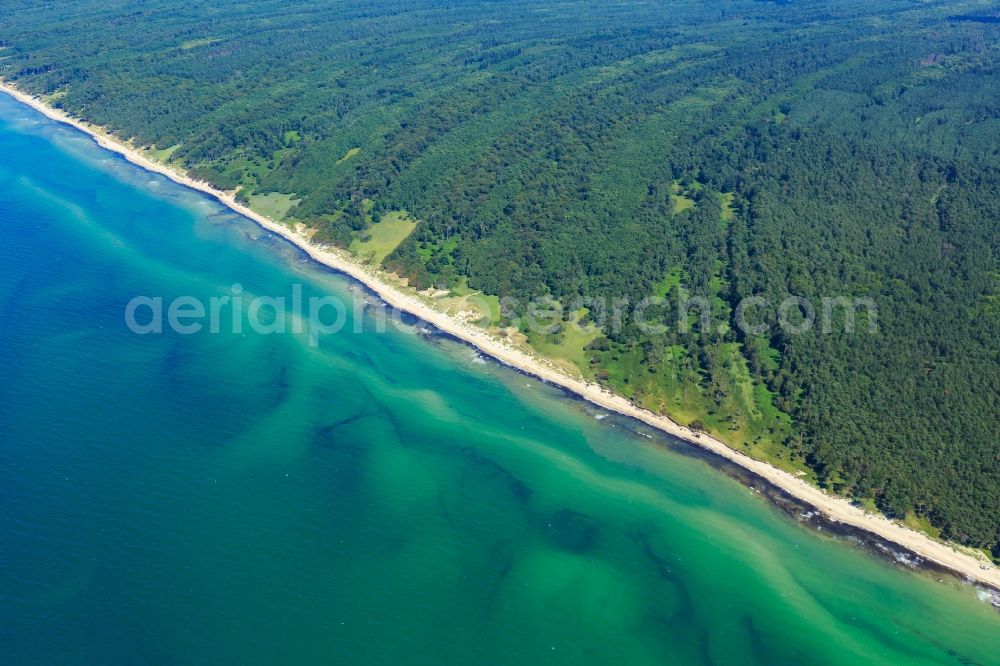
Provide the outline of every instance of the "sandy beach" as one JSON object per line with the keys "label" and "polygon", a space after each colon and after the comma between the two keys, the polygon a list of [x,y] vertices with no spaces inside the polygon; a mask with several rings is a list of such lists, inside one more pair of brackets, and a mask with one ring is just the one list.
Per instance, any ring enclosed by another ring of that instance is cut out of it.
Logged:
{"label": "sandy beach", "polygon": [[735,450],[709,435],[697,433],[662,416],[635,406],[631,402],[600,387],[569,375],[547,360],[506,343],[484,330],[434,308],[430,301],[393,283],[376,269],[362,264],[348,253],[314,244],[302,229],[294,230],[254,211],[237,201],[233,194],[220,191],[179,171],[150,159],[140,151],[114,139],[103,132],[1,82],[0,90],[52,119],[72,126],[92,136],[101,147],[117,153],[144,169],[161,174],[178,183],[210,195],[232,209],[300,247],[316,261],[352,277],[374,291],[389,305],[407,312],[472,345],[491,357],[550,383],[560,386],[603,408],[637,419],[668,434],[708,450],[747,469],[805,503],[814,507],[830,519],[874,534],[954,572],[963,578],[992,588],[1000,594],[1000,569],[987,560],[894,522],[883,516],[864,511],[843,498],[830,495],[791,474]]}

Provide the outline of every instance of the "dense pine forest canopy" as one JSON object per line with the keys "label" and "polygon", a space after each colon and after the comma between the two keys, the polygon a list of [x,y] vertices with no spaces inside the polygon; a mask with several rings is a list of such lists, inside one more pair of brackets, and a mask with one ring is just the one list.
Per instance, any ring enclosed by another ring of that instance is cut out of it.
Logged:
{"label": "dense pine forest canopy", "polygon": [[[322,240],[346,247],[366,241],[389,212],[404,211],[416,226],[379,261],[417,284],[526,300],[544,294],[565,306],[564,319],[586,326],[527,333],[532,343],[640,403],[720,435],[734,445],[949,538],[1000,553],[1000,44],[1000,3],[887,0],[623,0],[296,0],[237,2],[12,0],[0,6],[0,76],[181,166],[280,218],[313,226]],[[752,335],[732,324],[740,300],[754,294],[776,304],[789,296],[867,298],[877,303],[877,328],[835,326],[795,335],[774,326]],[[722,325],[650,332],[629,321],[598,329],[590,311],[575,309],[578,297],[676,300],[681,295],[704,295]]]}

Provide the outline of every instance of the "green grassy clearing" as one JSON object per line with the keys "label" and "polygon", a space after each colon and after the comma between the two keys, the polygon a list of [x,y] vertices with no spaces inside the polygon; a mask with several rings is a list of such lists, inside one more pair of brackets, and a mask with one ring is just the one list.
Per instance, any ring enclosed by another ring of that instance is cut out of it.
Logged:
{"label": "green grassy clearing", "polygon": [[337,164],[341,164],[345,162],[353,157],[357,155],[361,152],[361,147],[352,147],[346,151],[342,157],[337,160]]}
{"label": "green grassy clearing", "polygon": [[671,186],[672,194],[671,193],[672,210],[674,214],[679,214],[684,211],[695,207],[696,203],[694,199],[687,195],[691,193],[691,191],[683,189],[679,181],[674,181]]}
{"label": "green grassy clearing", "polygon": [[721,213],[721,221],[727,224],[732,220],[735,215],[735,209],[733,206],[734,194],[730,192],[731,193],[720,193]]}
{"label": "green grassy clearing", "polygon": [[675,267],[659,282],[654,285],[653,296],[661,298],[666,298],[680,288],[684,275],[683,270],[679,267]]}
{"label": "green grassy clearing", "polygon": [[350,249],[355,254],[371,264],[378,265],[413,231],[418,223],[404,211],[392,211],[384,215],[378,222],[373,224],[351,243]]}
{"label": "green grassy clearing", "polygon": [[176,144],[164,149],[157,149],[153,147],[146,149],[151,158],[158,162],[165,163],[169,162],[172,156],[181,146],[181,144]]}
{"label": "green grassy clearing", "polygon": [[558,325],[558,332],[546,333],[532,331],[527,334],[528,340],[532,347],[548,358],[567,362],[583,376],[591,376],[593,372],[590,365],[591,353],[586,349],[588,345],[600,335],[600,330],[591,322],[581,323],[581,319],[586,313],[585,309],[572,313],[570,320]]}
{"label": "green grassy clearing", "polygon": [[266,194],[256,194],[248,196],[250,208],[259,213],[265,216],[276,220],[280,220],[284,219],[288,212],[297,202],[294,194],[272,193]]}
{"label": "green grassy clearing", "polygon": [[188,50],[202,46],[210,45],[222,41],[222,38],[211,37],[204,38],[189,40],[184,42],[179,46],[183,50]]}

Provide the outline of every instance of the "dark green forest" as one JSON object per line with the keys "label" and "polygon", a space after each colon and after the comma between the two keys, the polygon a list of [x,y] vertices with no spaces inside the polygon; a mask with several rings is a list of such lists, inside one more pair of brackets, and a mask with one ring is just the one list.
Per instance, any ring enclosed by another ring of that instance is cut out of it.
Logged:
{"label": "dark green forest", "polygon": [[[381,263],[416,284],[518,299],[519,304],[546,294],[562,307],[564,323],[528,337],[540,350],[564,351],[584,375],[659,411],[935,534],[1000,554],[1000,53],[1000,3],[936,0],[665,0],[609,2],[605,0],[296,0],[244,2],[9,0],[0,6],[0,77],[137,144],[261,208],[283,202],[273,215],[315,227],[321,240],[350,248],[390,211],[407,211],[417,226]],[[877,321],[863,309],[853,332],[836,312],[831,325],[796,335],[775,325],[773,308],[754,311],[768,330],[749,334],[734,323],[740,301],[754,295],[776,305],[791,295],[819,303],[823,297],[867,298],[877,305]],[[713,323],[649,332],[626,316],[619,328],[578,307],[580,297],[639,302],[654,295],[666,299],[654,316],[676,322],[669,309],[682,297],[703,296],[711,306]],[[583,322],[592,334],[569,336],[566,327]]]}

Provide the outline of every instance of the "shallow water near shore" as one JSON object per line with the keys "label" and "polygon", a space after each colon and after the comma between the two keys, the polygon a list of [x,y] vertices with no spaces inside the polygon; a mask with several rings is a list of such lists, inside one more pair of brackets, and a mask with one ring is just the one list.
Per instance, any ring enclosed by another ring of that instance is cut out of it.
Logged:
{"label": "shallow water near shore", "polygon": [[908,571],[805,528],[698,457],[679,454],[666,439],[640,437],[626,419],[595,419],[599,411],[511,370],[483,361],[468,347],[410,326],[375,334],[366,311],[362,334],[349,325],[314,348],[303,335],[261,335],[246,325],[241,332],[135,335],[125,326],[124,307],[136,295],[208,298],[229,294],[235,282],[249,295],[287,296],[296,283],[307,297],[370,298],[350,281],[308,261],[300,251],[212,201],[97,148],[88,138],[0,95],[0,322],[0,663],[185,663],[189,662],[492,663],[998,663],[1000,617],[967,586]]}

